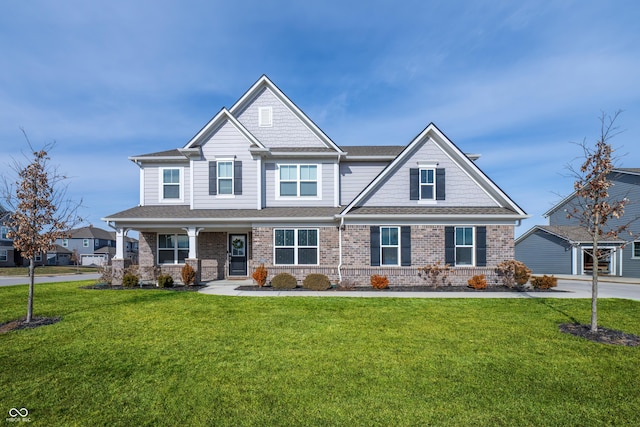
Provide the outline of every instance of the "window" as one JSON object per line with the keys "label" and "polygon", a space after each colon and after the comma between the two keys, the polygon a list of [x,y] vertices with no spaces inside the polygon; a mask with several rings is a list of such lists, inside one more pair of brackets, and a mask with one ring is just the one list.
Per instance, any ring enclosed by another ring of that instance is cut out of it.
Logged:
{"label": "window", "polygon": [[62,246],[64,247],[68,247],[68,238],[67,240],[66,238],[62,240]]}
{"label": "window", "polygon": [[168,200],[173,199],[181,199],[181,190],[180,186],[181,170],[178,168],[167,168],[165,169],[161,169],[162,179],[162,199]]}
{"label": "window", "polygon": [[89,247],[89,239],[83,239],[83,247]]}
{"label": "window", "polygon": [[9,231],[8,227],[2,226],[0,228],[0,239],[8,240],[8,237],[7,235]]}
{"label": "window", "polygon": [[233,161],[217,161],[217,169],[218,173],[217,177],[218,193],[220,195],[233,195]]}
{"label": "window", "polygon": [[0,262],[6,262],[8,259],[8,255],[7,250],[0,250]]}
{"label": "window", "polygon": [[318,265],[318,229],[277,229],[274,231],[275,265]]}
{"label": "window", "polygon": [[381,245],[380,243],[381,253],[381,259],[382,265],[399,265],[399,231],[398,227],[381,227],[380,230]]}
{"label": "window", "polygon": [[259,127],[271,127],[273,124],[273,120],[272,107],[259,107],[258,112],[258,121]]}
{"label": "window", "polygon": [[41,253],[36,253],[35,256],[35,262],[40,262],[42,261],[42,257]]}
{"label": "window", "polygon": [[158,264],[176,264],[183,263],[189,254],[189,239],[187,235],[181,234],[158,234]]}
{"label": "window", "polygon": [[474,227],[455,227],[455,266],[464,265],[474,265],[474,261],[473,257],[474,251]]}
{"label": "window", "polygon": [[279,165],[279,173],[277,174],[278,180],[279,196],[284,197],[318,197],[318,165],[300,165],[294,164],[292,165]]}
{"label": "window", "polygon": [[633,249],[632,258],[640,258],[640,242],[633,242]]}
{"label": "window", "polygon": [[435,169],[420,169],[420,200],[435,200]]}

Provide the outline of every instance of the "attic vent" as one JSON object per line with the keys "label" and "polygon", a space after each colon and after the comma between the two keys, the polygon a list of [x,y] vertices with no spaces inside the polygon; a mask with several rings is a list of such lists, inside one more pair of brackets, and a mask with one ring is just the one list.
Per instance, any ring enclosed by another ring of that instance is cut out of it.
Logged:
{"label": "attic vent", "polygon": [[259,107],[258,111],[258,115],[259,127],[271,127],[272,125],[272,107]]}

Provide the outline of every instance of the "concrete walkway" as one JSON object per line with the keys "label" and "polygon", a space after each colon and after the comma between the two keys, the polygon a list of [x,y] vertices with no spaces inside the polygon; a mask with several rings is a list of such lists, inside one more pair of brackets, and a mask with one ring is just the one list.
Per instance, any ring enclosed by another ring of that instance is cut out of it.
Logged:
{"label": "concrete walkway", "polygon": [[[212,295],[264,297],[277,297],[281,296],[296,297],[361,297],[414,298],[591,298],[591,276],[555,276],[559,278],[556,290],[561,292],[428,292],[394,292],[372,291],[245,291],[235,290],[240,286],[253,285],[253,280],[222,280],[210,282],[206,288],[200,289],[200,293]],[[640,279],[630,279],[614,278],[619,280],[612,281],[607,278],[600,278],[598,298],[619,298],[636,300],[640,301]]]}

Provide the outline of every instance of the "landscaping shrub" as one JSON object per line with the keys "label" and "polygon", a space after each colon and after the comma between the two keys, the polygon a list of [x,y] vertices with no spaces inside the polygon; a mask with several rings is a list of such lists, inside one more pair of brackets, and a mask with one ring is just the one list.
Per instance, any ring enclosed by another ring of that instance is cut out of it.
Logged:
{"label": "landscaping shrub", "polygon": [[431,286],[436,287],[442,285],[451,286],[451,283],[448,278],[450,268],[449,264],[440,265],[440,262],[436,262],[435,264],[429,264],[423,267],[418,268],[418,275],[422,278]]}
{"label": "landscaping shrub", "polygon": [[484,274],[480,274],[482,275],[474,275],[472,278],[467,281],[468,283],[468,287],[478,290],[487,288],[487,282]]}
{"label": "landscaping shrub", "polygon": [[173,277],[169,274],[160,274],[157,279],[158,283],[158,286],[162,288],[168,288],[173,287],[174,283]]}
{"label": "landscaping shrub", "polygon": [[531,284],[534,288],[541,289],[549,289],[557,286],[557,279],[552,274],[551,276],[543,275],[542,277],[536,276],[531,276]]}
{"label": "landscaping shrub", "polygon": [[181,272],[181,278],[184,284],[188,286],[190,286],[194,284],[196,276],[196,272],[192,266],[188,264],[186,264],[182,267]]}
{"label": "landscaping shrub", "polygon": [[260,266],[256,268],[252,275],[253,279],[255,280],[259,287],[263,287],[266,283],[266,282],[268,275],[268,271],[264,266],[264,264],[260,264]]}
{"label": "landscaping shrub", "polygon": [[531,275],[531,271],[524,263],[514,260],[505,260],[496,266],[495,272],[502,280],[504,285],[511,288],[515,286],[521,286],[527,283]]}
{"label": "landscaping shrub", "polygon": [[124,274],[122,281],[122,286],[125,287],[134,287],[138,286],[139,282],[139,277],[133,273],[132,273],[128,271]]}
{"label": "landscaping shrub", "polygon": [[326,275],[320,274],[310,274],[303,280],[303,287],[307,289],[318,291],[323,291],[331,288],[331,284],[329,279]]}
{"label": "landscaping shrub", "polygon": [[297,281],[295,277],[288,273],[280,273],[273,278],[271,282],[272,287],[276,289],[294,289],[297,285]]}
{"label": "landscaping shrub", "polygon": [[389,281],[387,277],[385,276],[376,275],[372,275],[370,278],[370,282],[373,288],[378,289],[387,289],[389,286]]}

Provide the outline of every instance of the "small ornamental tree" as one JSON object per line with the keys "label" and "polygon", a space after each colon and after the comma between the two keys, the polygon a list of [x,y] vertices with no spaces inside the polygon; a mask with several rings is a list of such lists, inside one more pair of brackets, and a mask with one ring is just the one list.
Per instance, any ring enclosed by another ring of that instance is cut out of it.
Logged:
{"label": "small ornamental tree", "polygon": [[[626,223],[619,221],[624,214],[624,209],[629,200],[625,197],[614,199],[610,198],[609,190],[613,184],[610,178],[616,166],[616,160],[613,156],[614,150],[609,141],[620,132],[614,123],[622,111],[618,111],[612,116],[608,116],[603,113],[600,118],[601,126],[600,135],[593,148],[584,141],[578,145],[583,149],[584,161],[578,170],[569,165],[567,168],[576,180],[574,184],[575,195],[574,202],[565,210],[567,218],[576,220],[587,229],[592,239],[592,249],[581,248],[585,253],[591,256],[593,260],[592,279],[591,321],[590,328],[592,332],[597,332],[598,263],[611,254],[599,249],[599,240],[604,239],[616,239],[623,232],[628,230],[630,224],[638,218],[632,218]],[[610,224],[611,219],[615,220],[616,224]]]}
{"label": "small ornamental tree", "polygon": [[29,260],[29,288],[26,323],[31,323],[33,314],[33,308],[35,261],[37,255],[46,256],[46,252],[54,248],[56,239],[67,237],[67,231],[80,223],[81,219],[77,215],[81,202],[75,203],[66,198],[66,186],[62,185],[68,178],[58,173],[56,169],[50,167],[48,150],[53,148],[53,144],[47,144],[40,150],[33,149],[26,135],[23,131],[32,152],[32,157],[29,164],[24,167],[15,159],[11,168],[17,175],[17,179],[13,183],[5,175],[3,200],[12,211],[8,222],[9,230],[8,237],[13,239],[13,246],[20,251],[23,257]]}

